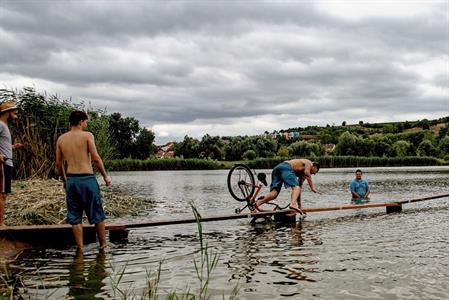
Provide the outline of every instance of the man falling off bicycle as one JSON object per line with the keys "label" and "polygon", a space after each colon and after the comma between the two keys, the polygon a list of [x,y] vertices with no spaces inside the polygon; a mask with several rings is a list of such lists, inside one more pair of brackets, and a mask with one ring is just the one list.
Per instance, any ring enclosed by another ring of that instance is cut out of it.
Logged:
{"label": "man falling off bicycle", "polygon": [[279,194],[283,183],[285,188],[292,187],[291,195],[290,208],[302,214],[304,214],[301,209],[301,193],[304,180],[307,180],[309,186],[314,193],[318,193],[318,191],[315,187],[312,180],[311,175],[315,174],[319,171],[320,167],[319,163],[311,161],[307,159],[294,159],[287,161],[285,161],[277,165],[272,171],[272,179],[270,188],[270,192],[261,199],[257,200],[255,204],[257,210],[262,211],[259,207],[264,204],[272,200],[276,199]]}

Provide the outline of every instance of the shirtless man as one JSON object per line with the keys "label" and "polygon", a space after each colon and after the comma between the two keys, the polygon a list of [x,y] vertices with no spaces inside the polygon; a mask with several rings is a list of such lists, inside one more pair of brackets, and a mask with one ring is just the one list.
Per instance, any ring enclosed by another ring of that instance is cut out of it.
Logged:
{"label": "shirtless man", "polygon": [[320,165],[316,162],[312,162],[307,159],[293,159],[291,160],[282,162],[275,167],[272,172],[272,180],[269,193],[264,196],[263,199],[256,201],[256,210],[261,205],[270,201],[276,199],[284,183],[285,188],[291,187],[292,189],[291,194],[290,209],[295,210],[301,214],[305,214],[301,210],[301,191],[304,180],[306,179],[311,189],[314,193],[318,193],[318,191],[315,187],[312,181],[311,175],[315,174],[319,171]]}
{"label": "shirtless man", "polygon": [[[106,173],[102,160],[97,151],[92,133],[84,131],[87,128],[88,116],[84,111],[75,111],[70,114],[69,121],[72,129],[58,138],[56,148],[56,172],[61,176],[65,186],[67,207],[67,222],[71,224],[75,240],[79,250],[82,251],[83,247],[83,232],[82,219],[83,211],[85,211],[90,224],[95,224],[96,231],[99,239],[100,249],[106,248],[105,227],[105,216],[102,204],[99,186],[93,171],[92,164],[93,160],[104,179],[106,186],[110,186],[111,180]],[[63,162],[65,161],[67,165],[66,174],[63,169]]]}

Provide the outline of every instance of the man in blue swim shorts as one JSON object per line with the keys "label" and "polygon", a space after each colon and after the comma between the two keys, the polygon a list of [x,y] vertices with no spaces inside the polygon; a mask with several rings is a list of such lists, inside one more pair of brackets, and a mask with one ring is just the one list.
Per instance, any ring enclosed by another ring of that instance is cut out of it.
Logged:
{"label": "man in blue swim shorts", "polygon": [[319,163],[311,161],[307,159],[292,159],[294,160],[285,161],[277,165],[272,171],[272,179],[269,193],[264,196],[263,199],[256,201],[256,207],[258,210],[261,205],[277,198],[284,183],[285,188],[292,188],[291,197],[290,208],[297,211],[302,214],[304,214],[301,210],[301,192],[303,183],[306,179],[313,193],[318,193],[318,191],[315,187],[312,181],[311,175],[315,174],[319,171],[320,167]]}
{"label": "man in blue swim shorts", "polygon": [[[87,128],[88,115],[82,111],[75,111],[70,114],[69,120],[71,127],[70,131],[60,136],[57,141],[56,158],[56,171],[62,179],[65,184],[67,208],[67,222],[72,225],[72,229],[79,252],[83,250],[83,229],[82,220],[83,212],[85,212],[90,224],[95,224],[96,231],[99,239],[100,249],[106,248],[105,227],[105,216],[102,204],[100,190],[95,176],[93,172],[92,161],[94,162],[104,179],[106,186],[110,186],[111,180],[106,173],[102,160],[97,151],[92,133],[83,130]],[[67,165],[67,169],[64,173],[63,166],[64,160]]]}

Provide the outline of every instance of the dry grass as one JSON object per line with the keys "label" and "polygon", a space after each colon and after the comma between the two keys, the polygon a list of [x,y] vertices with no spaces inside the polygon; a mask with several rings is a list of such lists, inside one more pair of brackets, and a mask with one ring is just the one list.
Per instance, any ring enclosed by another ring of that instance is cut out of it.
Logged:
{"label": "dry grass", "polygon": [[[65,224],[66,210],[65,195],[62,182],[52,179],[47,180],[33,179],[34,180],[16,181],[13,182],[12,192],[7,199],[6,206],[5,223],[10,226],[21,225],[56,224]],[[135,215],[152,204],[149,201],[140,197],[130,196],[118,191],[102,191],[103,203],[106,215],[110,218]]]}

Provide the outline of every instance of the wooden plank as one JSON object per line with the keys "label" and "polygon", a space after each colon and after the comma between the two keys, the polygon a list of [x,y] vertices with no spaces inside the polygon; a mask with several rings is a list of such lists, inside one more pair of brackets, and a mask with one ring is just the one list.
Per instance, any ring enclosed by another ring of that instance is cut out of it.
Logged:
{"label": "wooden plank", "polygon": [[367,208],[382,207],[395,206],[399,206],[400,204],[401,203],[393,202],[386,202],[382,203],[372,203],[362,204],[346,205],[331,207],[323,207],[309,208],[305,208],[301,209],[306,213],[313,212],[323,212],[328,211],[343,210],[358,209]]}
{"label": "wooden plank", "polygon": [[[21,226],[11,226],[0,228],[0,237],[10,237],[19,236],[30,237],[39,241],[40,237],[48,235],[48,238],[52,238],[64,236],[71,236],[71,225],[67,224],[60,224],[56,225],[43,225]],[[418,198],[407,200],[391,202],[371,203],[352,205],[353,204],[330,207],[321,207],[303,208],[302,210],[307,213],[356,209],[380,207],[388,207],[399,206],[403,204],[429,200],[434,199],[449,197],[449,193],[431,196]],[[106,230],[113,231],[126,231],[127,229],[145,227],[193,223],[197,221],[193,218],[156,220],[145,222],[140,222],[124,224],[106,224]],[[233,214],[225,214],[206,216],[202,217],[201,221],[204,222],[249,218],[248,219],[268,217],[276,215],[285,215],[294,213],[295,211],[288,209],[283,210],[258,212],[253,213]],[[91,225],[83,225],[84,233],[90,234],[94,234],[95,228]],[[32,234],[38,234],[35,236]]]}
{"label": "wooden plank", "polygon": [[432,196],[417,198],[408,200],[396,201],[397,203],[404,204],[418,202],[435,199],[449,197],[449,193],[447,194],[441,194]]}
{"label": "wooden plank", "polygon": [[[286,210],[270,211],[258,212],[254,213],[238,214],[226,214],[206,216],[201,218],[201,222],[219,221],[224,220],[238,219],[253,218],[259,218],[272,216],[274,215],[290,213],[292,211],[289,209],[284,209]],[[192,218],[187,218],[183,219],[174,219],[156,220],[145,222],[123,224],[128,228],[150,227],[157,226],[168,225],[181,224],[192,223],[196,223],[196,219]]]}

